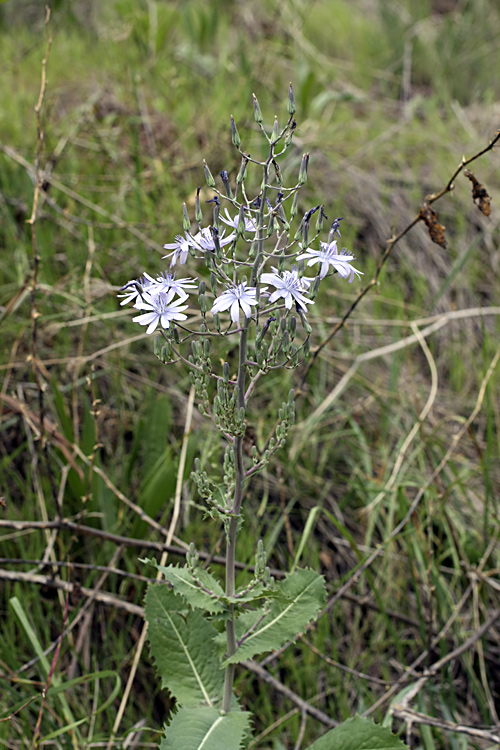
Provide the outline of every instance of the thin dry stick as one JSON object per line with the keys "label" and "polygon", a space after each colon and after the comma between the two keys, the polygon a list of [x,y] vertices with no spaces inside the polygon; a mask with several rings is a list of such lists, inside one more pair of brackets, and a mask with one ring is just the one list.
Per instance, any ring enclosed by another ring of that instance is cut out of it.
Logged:
{"label": "thin dry stick", "polygon": [[[380,274],[394,247],[412,228],[423,219],[420,211],[411,222],[400,232],[389,240],[386,248],[380,259],[373,277],[358,295],[342,318],[312,353],[312,357],[306,367],[301,383],[302,387],[312,366],[322,350],[345,325],[347,321],[363,298],[373,287],[377,285]],[[468,159],[463,158],[446,185],[441,191],[426,196],[424,205],[429,205],[440,199],[444,195],[454,189],[454,179],[464,170],[466,166],[493,149],[500,138],[500,129],[487,146]]]}
{"label": "thin dry stick", "polygon": [[[191,428],[195,394],[195,388],[193,384],[190,391],[187,409],[185,425],[178,470],[173,512],[168,531],[166,535],[166,544],[170,545],[174,536],[174,532],[179,518],[180,512],[183,478],[187,452],[188,438]],[[113,727],[111,737],[107,746],[107,750],[111,750],[117,732],[124,712],[126,707],[135,676],[147,635],[147,621],[145,621],[142,630],[137,646],[130,672],[124,692]],[[161,558],[160,565],[164,566],[167,560],[168,552],[164,550]],[[156,578],[159,582],[163,574],[158,570]]]}

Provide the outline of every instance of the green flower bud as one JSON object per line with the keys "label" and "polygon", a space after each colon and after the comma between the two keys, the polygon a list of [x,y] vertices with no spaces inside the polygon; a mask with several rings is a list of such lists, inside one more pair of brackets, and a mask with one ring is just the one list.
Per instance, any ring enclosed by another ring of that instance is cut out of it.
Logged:
{"label": "green flower bud", "polygon": [[199,285],[198,294],[201,295],[205,294],[206,290],[206,284],[204,280],[201,280]]}
{"label": "green flower bud", "polygon": [[245,231],[245,209],[243,203],[240,207],[238,217],[238,222],[236,231],[238,236],[242,236]]}
{"label": "green flower bud", "polygon": [[257,99],[255,95],[256,94],[252,94],[253,99],[254,113],[255,121],[258,123],[262,123],[263,119],[260,107]]}
{"label": "green flower bud", "polygon": [[317,232],[321,232],[323,228],[323,220],[325,217],[324,210],[323,212],[324,207],[325,206],[321,205],[319,211],[317,219],[315,228]]}
{"label": "green flower bud", "polygon": [[307,181],[307,174],[309,159],[309,153],[303,154],[303,155],[299,171],[299,175],[298,180],[299,185],[305,184]]}
{"label": "green flower bud", "polygon": [[217,295],[217,279],[215,273],[212,271],[210,275],[210,284],[212,292],[216,297]]}
{"label": "green flower bud", "polygon": [[288,99],[287,110],[290,115],[294,114],[296,110],[296,106],[292,84],[291,82],[289,85]]}
{"label": "green flower bud", "polygon": [[184,203],[182,204],[183,210],[183,229],[187,232],[189,232],[191,227],[191,223],[188,215],[187,208],[186,204]]}
{"label": "green flower bud", "polygon": [[280,132],[278,120],[278,116],[275,116],[271,139],[272,142],[276,142],[279,140]]}
{"label": "green flower bud", "polygon": [[206,314],[209,310],[210,306],[209,302],[207,298],[204,294],[199,294],[199,303],[202,314]]}
{"label": "green flower bud", "polygon": [[242,183],[245,180],[246,176],[247,165],[249,160],[246,156],[243,156],[242,159],[239,172],[237,176],[236,181],[238,185]]}
{"label": "green flower bud", "polygon": [[298,212],[298,189],[294,194],[292,202],[292,206],[290,212],[290,216],[292,221],[294,219]]}
{"label": "green flower bud", "polygon": [[214,313],[213,316],[214,324],[217,332],[220,333],[221,331],[221,327],[219,315],[216,313]]}
{"label": "green flower bud", "polygon": [[289,330],[292,341],[293,340],[295,336],[296,332],[297,321],[295,316],[292,315],[289,320]]}
{"label": "green flower bud", "polygon": [[223,367],[223,380],[225,384],[229,384],[230,369],[229,364],[228,362],[224,362]]}
{"label": "green flower bud", "polygon": [[202,211],[201,210],[200,199],[199,197],[201,188],[199,187],[198,186],[195,202],[195,216],[196,220],[199,224],[202,223],[203,219]]}
{"label": "green flower bud", "polygon": [[203,160],[203,165],[205,174],[205,178],[208,186],[210,188],[214,188],[215,186],[215,181],[211,172],[205,160]]}
{"label": "green flower bud", "polygon": [[233,115],[230,116],[231,126],[231,132],[232,142],[235,147],[239,147],[241,140],[234,120]]}

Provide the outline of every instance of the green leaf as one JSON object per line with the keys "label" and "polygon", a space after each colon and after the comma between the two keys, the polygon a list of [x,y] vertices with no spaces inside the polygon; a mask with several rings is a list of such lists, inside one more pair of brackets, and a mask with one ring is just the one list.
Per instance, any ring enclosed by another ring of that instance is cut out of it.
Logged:
{"label": "green leaf", "polygon": [[377,725],[371,720],[357,716],[344,722],[334,729],[329,731],[319,739],[309,746],[309,750],[403,750],[407,746],[387,729]]}
{"label": "green leaf", "polygon": [[181,708],[172,720],[170,726],[166,728],[166,736],[160,744],[160,750],[213,750],[240,750],[243,741],[249,730],[250,713],[233,711],[223,716],[217,709],[205,707],[197,708]]}
{"label": "green leaf", "polygon": [[188,567],[168,566],[161,566],[154,560],[147,560],[156,565],[157,569],[161,571],[167,581],[171,583],[175,592],[183,596],[188,604],[194,609],[200,609],[213,614],[219,614],[227,610],[227,606],[220,599],[224,596],[224,592],[218,581],[207,571],[200,568],[196,570],[196,580]]}
{"label": "green leaf", "polygon": [[232,663],[237,663],[263,652],[276,649],[283,645],[286,641],[294,639],[318,613],[325,602],[326,595],[323,577],[313,570],[299,569],[285,578],[278,586],[283,598],[273,600],[267,612],[263,606],[258,610],[244,613],[235,622],[237,642],[246,636],[233,655],[224,662],[223,666]]}
{"label": "green leaf", "polygon": [[184,600],[165,585],[153,584],[148,587],[146,595],[145,615],[149,624],[148,633],[150,648],[162,680],[162,687],[167,688],[183,706],[197,706],[204,704],[212,707],[221,699],[224,677],[213,641],[217,632],[198,610],[186,610]]}

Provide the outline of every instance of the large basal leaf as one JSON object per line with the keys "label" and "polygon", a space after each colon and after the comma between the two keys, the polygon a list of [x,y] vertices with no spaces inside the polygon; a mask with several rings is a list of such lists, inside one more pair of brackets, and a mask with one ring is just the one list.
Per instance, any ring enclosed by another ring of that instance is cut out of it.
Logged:
{"label": "large basal leaf", "polygon": [[250,713],[234,711],[223,715],[216,709],[204,707],[198,708],[181,708],[173,718],[169,727],[165,728],[166,736],[160,744],[160,750],[240,750],[243,740],[249,731]]}
{"label": "large basal leaf", "polygon": [[184,600],[165,585],[153,584],[148,587],[146,595],[145,615],[149,625],[148,633],[151,651],[162,679],[162,687],[166,687],[182,706],[197,706],[204,704],[213,707],[221,699],[224,676],[213,640],[217,632],[204,618],[200,611],[186,610]]}
{"label": "large basal leaf", "polygon": [[284,598],[273,599],[266,614],[264,608],[241,615],[235,622],[237,643],[248,634],[236,651],[224,664],[237,663],[261,653],[279,648],[287,641],[295,638],[319,612],[325,601],[326,595],[323,577],[312,570],[296,570],[277,585]]}
{"label": "large basal leaf", "polygon": [[144,560],[156,565],[157,569],[161,571],[167,581],[171,583],[175,592],[182,595],[192,608],[206,611],[212,614],[220,614],[226,611],[228,607],[219,599],[224,596],[224,592],[218,581],[207,571],[200,568],[196,570],[196,580],[188,567],[168,566],[161,566],[153,560]]}
{"label": "large basal leaf", "polygon": [[344,722],[334,729],[328,732],[310,746],[308,750],[406,750],[407,746],[388,729],[377,725],[371,720],[357,716]]}

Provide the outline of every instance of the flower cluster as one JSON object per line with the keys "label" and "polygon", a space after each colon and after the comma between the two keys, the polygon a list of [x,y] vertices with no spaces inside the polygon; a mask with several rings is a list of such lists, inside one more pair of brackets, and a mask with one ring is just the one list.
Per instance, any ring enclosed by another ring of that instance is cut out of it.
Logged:
{"label": "flower cluster", "polygon": [[[345,248],[339,253],[336,240],[319,243],[319,250],[308,247],[296,257],[296,261],[306,261],[308,268],[318,263],[320,267],[318,277],[305,277],[298,266],[293,266],[292,270],[279,270],[274,266],[271,272],[261,272],[257,286],[248,286],[246,278],[240,282],[230,279],[220,265],[214,262],[224,247],[229,246],[233,249],[240,234],[257,232],[256,218],[242,213],[232,218],[227,210],[219,219],[234,231],[225,236],[225,230],[220,232],[213,226],[200,229],[194,236],[187,230],[185,236],[177,235],[174,243],[165,244],[163,248],[173,251],[164,258],[170,258],[170,269],[177,264],[185,265],[188,254],[205,258],[211,270],[216,269],[217,280],[226,287],[214,301],[210,312],[215,315],[225,311],[229,311],[232,322],[239,326],[241,311],[247,319],[252,316],[253,308],[258,309],[262,299],[264,308],[282,300],[286,310],[290,311],[294,303],[301,315],[305,314],[308,305],[314,304],[314,300],[308,295],[314,280],[323,280],[331,268],[351,283],[355,276],[359,277],[363,274],[352,265],[354,258]],[[202,293],[195,278],[178,279],[169,270],[154,278],[147,273],[135,280],[130,281],[121,289],[122,305],[134,302],[134,307],[144,312],[133,318],[134,322],[147,326],[146,334],[152,334],[159,325],[164,329],[187,318],[186,314],[188,294],[197,289]],[[340,235],[338,218],[331,226],[330,239],[336,234]],[[228,255],[223,257],[227,265],[234,256]],[[270,292],[262,284],[274,286],[274,291]],[[271,257],[279,259],[274,253]]]}

